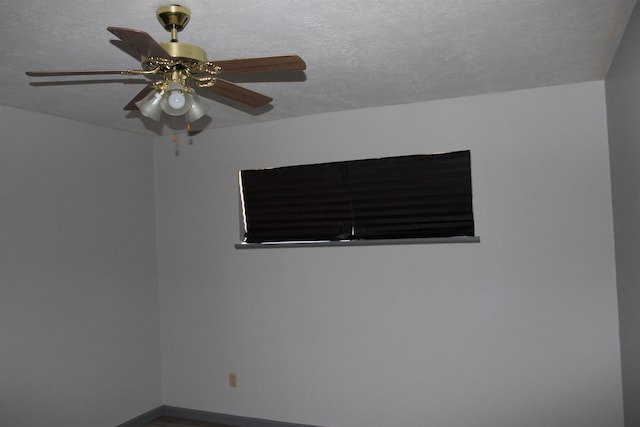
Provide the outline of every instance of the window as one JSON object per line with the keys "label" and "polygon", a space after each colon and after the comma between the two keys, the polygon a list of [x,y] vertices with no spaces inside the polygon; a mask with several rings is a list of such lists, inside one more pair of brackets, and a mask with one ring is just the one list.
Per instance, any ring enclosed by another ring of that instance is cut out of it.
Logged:
{"label": "window", "polygon": [[242,208],[244,243],[266,243],[406,239],[463,236],[474,236],[470,150],[438,154],[416,155],[240,171],[239,176]]}

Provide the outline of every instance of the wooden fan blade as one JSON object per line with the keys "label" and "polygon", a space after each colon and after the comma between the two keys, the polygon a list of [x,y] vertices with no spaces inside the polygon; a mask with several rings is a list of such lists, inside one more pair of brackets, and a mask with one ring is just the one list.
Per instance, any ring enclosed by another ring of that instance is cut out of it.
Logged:
{"label": "wooden fan blade", "polygon": [[306,69],[306,64],[298,55],[288,55],[286,56],[280,56],[256,58],[238,59],[218,61],[208,61],[209,64],[221,67],[221,74],[236,73],[262,72],[283,71],[302,71]]}
{"label": "wooden fan blade", "polygon": [[144,98],[151,92],[154,90],[152,84],[149,84],[136,95],[124,108],[124,110],[138,110],[138,107],[134,104]]}
{"label": "wooden fan blade", "polygon": [[217,77],[214,85],[210,87],[204,87],[201,89],[205,89],[217,94],[224,96],[252,107],[258,107],[263,106],[271,102],[273,99],[269,97],[242,87]]}
{"label": "wooden fan blade", "polygon": [[100,75],[113,74],[126,75],[131,70],[64,70],[60,71],[27,71],[26,75],[34,77],[64,76],[87,75]]}
{"label": "wooden fan blade", "polygon": [[170,55],[163,49],[161,45],[154,40],[148,33],[141,31],[132,29],[117,27],[108,27],[107,30],[126,43],[138,51],[143,57],[148,58],[156,57],[157,58],[170,58]]}

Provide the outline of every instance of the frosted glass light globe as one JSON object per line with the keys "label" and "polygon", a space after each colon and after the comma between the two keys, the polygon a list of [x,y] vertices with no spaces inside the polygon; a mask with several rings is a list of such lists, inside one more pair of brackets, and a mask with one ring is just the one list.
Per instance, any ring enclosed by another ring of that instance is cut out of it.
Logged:
{"label": "frosted glass light globe", "polygon": [[170,107],[176,110],[178,110],[184,107],[185,103],[185,97],[182,91],[177,90],[173,90],[169,95],[168,99],[168,103]]}

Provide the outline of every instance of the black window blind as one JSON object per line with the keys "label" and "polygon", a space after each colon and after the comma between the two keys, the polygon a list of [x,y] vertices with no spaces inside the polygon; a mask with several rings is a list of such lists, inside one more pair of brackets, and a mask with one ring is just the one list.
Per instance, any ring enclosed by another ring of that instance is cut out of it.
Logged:
{"label": "black window blind", "polygon": [[239,175],[244,226],[244,243],[353,240],[360,239],[393,239],[468,236],[474,236],[470,150],[449,153],[405,156],[240,171]]}

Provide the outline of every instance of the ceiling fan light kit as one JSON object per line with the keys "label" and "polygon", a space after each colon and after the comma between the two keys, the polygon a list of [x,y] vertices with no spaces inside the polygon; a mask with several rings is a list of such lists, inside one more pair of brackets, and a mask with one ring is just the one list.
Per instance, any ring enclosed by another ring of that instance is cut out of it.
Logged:
{"label": "ceiling fan light kit", "polygon": [[182,6],[174,4],[158,8],[156,12],[157,18],[164,29],[171,33],[171,41],[158,43],[147,32],[119,27],[107,27],[107,30],[134,49],[140,54],[141,69],[121,70],[28,71],[26,74],[33,77],[48,77],[104,74],[141,75],[152,79],[157,76],[163,78],[151,82],[125,106],[125,110],[139,110],[142,115],[156,121],[160,121],[163,112],[174,117],[184,115],[188,130],[191,122],[199,119],[207,113],[209,106],[200,100],[194,89],[202,89],[252,107],[261,107],[271,102],[272,98],[245,88],[223,79],[218,75],[257,72],[302,71],[306,69],[306,64],[299,56],[293,55],[214,61],[208,61],[205,50],[197,46],[178,41],[178,32],[183,31],[190,19],[190,10]]}

